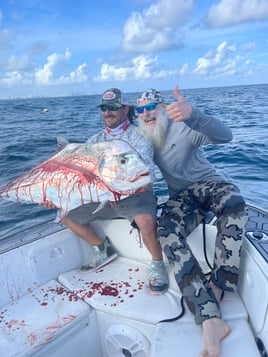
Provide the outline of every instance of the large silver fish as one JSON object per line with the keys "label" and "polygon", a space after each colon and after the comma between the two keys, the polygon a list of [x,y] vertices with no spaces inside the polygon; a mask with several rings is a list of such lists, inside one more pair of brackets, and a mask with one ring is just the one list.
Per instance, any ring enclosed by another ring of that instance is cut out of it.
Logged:
{"label": "large silver fish", "polygon": [[144,161],[134,148],[130,146],[127,142],[120,140],[114,140],[110,141],[88,144],[80,144],[74,143],[68,144],[59,152],[49,159],[19,177],[8,183],[4,187],[0,188],[0,197],[13,201],[28,203],[35,203],[42,204],[47,201],[51,201],[56,206],[60,209],[60,216],[63,217],[71,210],[83,204],[94,202],[116,201],[125,198],[130,195],[145,191],[152,185],[152,177]]}

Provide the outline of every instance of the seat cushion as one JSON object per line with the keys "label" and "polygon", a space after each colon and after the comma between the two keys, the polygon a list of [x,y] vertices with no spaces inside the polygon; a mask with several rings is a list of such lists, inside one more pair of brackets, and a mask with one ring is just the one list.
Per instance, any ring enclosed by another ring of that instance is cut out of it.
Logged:
{"label": "seat cushion", "polygon": [[91,308],[55,280],[51,280],[34,291],[3,307],[0,311],[0,345],[4,352],[5,357],[15,356],[27,356],[31,355],[49,342],[53,341],[58,336],[62,334],[78,321],[87,317]]}
{"label": "seat cushion", "polygon": [[65,286],[97,310],[114,314],[118,316],[149,323],[155,324],[162,320],[177,317],[181,312],[181,296],[178,290],[169,289],[165,294],[156,296],[150,294],[148,287],[149,264],[137,260],[119,257],[117,259],[105,266],[94,272],[83,272],[79,270],[74,270],[60,275],[58,279]]}
{"label": "seat cushion", "polygon": [[[151,357],[183,356],[186,357],[197,357],[203,349],[203,338],[201,326],[197,325],[193,322],[182,322],[178,320],[178,321],[171,323],[162,323],[157,326],[152,345],[152,350]],[[247,321],[243,318],[238,320],[234,320],[228,321],[231,331],[228,336],[223,339],[222,343],[220,356],[223,357],[237,356],[250,357],[259,357],[260,355],[256,345],[255,340],[249,326]]]}

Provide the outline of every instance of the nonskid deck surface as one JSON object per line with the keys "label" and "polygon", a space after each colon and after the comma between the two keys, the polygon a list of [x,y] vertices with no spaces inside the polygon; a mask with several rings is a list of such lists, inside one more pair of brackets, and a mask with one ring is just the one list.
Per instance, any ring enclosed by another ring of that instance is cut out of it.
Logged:
{"label": "nonskid deck surface", "polygon": [[262,210],[255,207],[249,205],[248,208],[248,222],[246,226],[247,231],[256,231],[258,230],[262,232],[266,232],[267,235],[268,233],[268,213]]}
{"label": "nonskid deck surface", "polygon": [[[117,331],[116,335],[109,339],[114,342],[117,348],[122,351],[124,347],[120,342],[126,339],[130,340],[128,329],[137,325],[138,331],[146,334],[146,327],[143,332],[138,324],[143,323],[153,326],[153,333],[150,343],[151,348],[150,357],[164,357],[178,354],[178,349],[183,357],[196,357],[202,349],[202,332],[201,327],[196,325],[188,309],[182,315],[181,296],[178,290],[171,289],[163,295],[153,297],[149,292],[147,284],[148,265],[135,260],[119,257],[108,265],[95,272],[85,273],[78,270],[71,271],[60,275],[59,280],[62,284],[102,314],[102,319],[106,312],[108,320],[111,316],[117,316],[119,321],[124,323],[119,326],[122,332]],[[232,334],[226,338],[222,352],[220,357],[230,357],[232,350],[236,350],[236,355],[248,357],[258,357],[259,353],[247,320],[248,316],[244,306],[238,294],[226,293],[221,304],[222,317],[228,322],[232,330]],[[123,354],[112,354],[108,357],[121,357]],[[245,339],[242,345],[240,340],[242,332]],[[140,351],[141,357],[149,357]],[[171,322],[161,322],[167,319]]]}
{"label": "nonskid deck surface", "polygon": [[250,206],[248,208],[248,222],[246,226],[246,237],[250,242],[257,250],[267,263],[268,261],[268,215],[266,211]]}

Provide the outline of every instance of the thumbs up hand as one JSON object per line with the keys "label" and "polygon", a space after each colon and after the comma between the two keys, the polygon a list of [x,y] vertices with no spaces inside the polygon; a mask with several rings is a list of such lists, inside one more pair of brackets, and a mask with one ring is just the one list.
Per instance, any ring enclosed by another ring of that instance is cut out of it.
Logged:
{"label": "thumbs up hand", "polygon": [[181,101],[181,103],[184,99],[181,93],[180,93],[178,85],[177,84],[174,88],[174,96],[176,97],[177,101]]}
{"label": "thumbs up hand", "polygon": [[179,90],[178,85],[176,85],[174,89],[174,95],[176,99],[176,101],[170,104],[165,107],[167,113],[170,119],[176,122],[181,121],[185,121],[191,117],[192,110],[192,106],[186,102],[185,103],[184,98],[182,95]]}

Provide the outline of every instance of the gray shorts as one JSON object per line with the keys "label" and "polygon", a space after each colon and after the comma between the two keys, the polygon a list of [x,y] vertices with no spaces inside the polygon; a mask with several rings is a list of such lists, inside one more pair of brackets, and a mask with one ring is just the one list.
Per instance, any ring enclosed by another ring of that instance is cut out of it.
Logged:
{"label": "gray shorts", "polygon": [[[76,223],[82,225],[86,225],[93,221],[98,220],[105,220],[110,219],[123,218],[128,219],[132,224],[138,214],[149,214],[154,217],[156,216],[156,207],[157,201],[152,191],[146,191],[146,192],[139,194],[132,195],[122,200],[114,202],[107,202],[105,206],[99,210],[97,209],[101,203],[93,203],[87,204],[80,206],[73,210],[68,213],[67,217]],[[93,213],[96,209],[97,213]]]}

